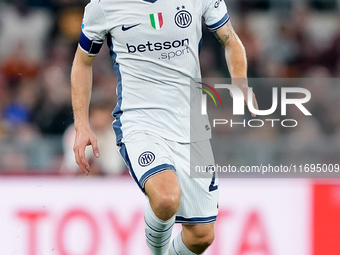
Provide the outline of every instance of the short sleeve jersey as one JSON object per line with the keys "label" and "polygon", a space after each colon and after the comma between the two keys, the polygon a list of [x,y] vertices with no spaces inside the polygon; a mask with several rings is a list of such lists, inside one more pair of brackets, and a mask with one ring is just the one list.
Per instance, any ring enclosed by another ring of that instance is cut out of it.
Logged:
{"label": "short sleeve jersey", "polygon": [[[223,0],[175,0],[171,1],[161,0],[92,0],[85,8],[80,45],[81,49],[93,57],[98,53],[106,37],[113,61],[113,66],[118,77],[117,94],[117,105],[113,112],[115,119],[113,126],[117,136],[118,143],[122,142],[132,132],[141,131],[152,132],[170,140],[185,143],[209,139],[211,135],[209,122],[207,116],[200,114],[201,104],[202,91],[199,84],[191,81],[200,78],[199,51],[202,34],[202,16],[208,29],[212,31],[217,30],[229,21],[229,17],[226,6]],[[196,117],[192,116],[194,112],[198,113]]]}

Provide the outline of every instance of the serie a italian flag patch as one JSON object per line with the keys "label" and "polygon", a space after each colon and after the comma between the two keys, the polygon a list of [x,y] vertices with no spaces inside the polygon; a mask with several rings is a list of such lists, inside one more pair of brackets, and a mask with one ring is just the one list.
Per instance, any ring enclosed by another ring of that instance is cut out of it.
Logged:
{"label": "serie a italian flag patch", "polygon": [[163,25],[163,20],[162,13],[152,13],[154,14],[150,14],[150,18],[151,24],[154,29],[159,30]]}

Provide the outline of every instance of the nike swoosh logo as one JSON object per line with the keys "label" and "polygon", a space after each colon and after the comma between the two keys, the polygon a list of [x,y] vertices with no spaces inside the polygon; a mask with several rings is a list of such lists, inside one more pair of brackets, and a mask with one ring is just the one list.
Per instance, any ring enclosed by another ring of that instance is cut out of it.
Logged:
{"label": "nike swoosh logo", "polygon": [[127,28],[124,24],[122,27],[122,31],[126,31],[137,26],[141,24],[141,23],[137,24],[131,26],[127,26]]}

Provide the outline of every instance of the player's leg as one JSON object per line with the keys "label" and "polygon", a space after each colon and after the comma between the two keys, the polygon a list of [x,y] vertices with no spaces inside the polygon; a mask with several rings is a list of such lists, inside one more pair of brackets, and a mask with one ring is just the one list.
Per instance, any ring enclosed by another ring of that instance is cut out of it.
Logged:
{"label": "player's leg", "polygon": [[173,217],[176,213],[178,209],[180,202],[181,191],[179,185],[177,177],[175,172],[171,170],[164,170],[164,171],[152,177],[146,181],[145,188],[146,193],[149,199],[150,205],[155,215],[160,219],[164,221],[168,220]]}
{"label": "player's leg", "polygon": [[176,214],[176,223],[182,223],[182,232],[175,238],[170,246],[170,255],[189,255],[202,254],[212,243],[214,239],[214,223],[216,219],[218,211],[218,180],[215,175],[209,172],[199,173],[195,173],[195,166],[209,166],[214,165],[214,161],[211,148],[209,141],[201,141],[189,145],[181,144],[177,145],[178,151],[184,152],[176,158],[176,165],[184,167],[178,169],[177,172],[182,194],[179,209]]}
{"label": "player's leg", "polygon": [[170,255],[179,255],[177,254],[185,255],[189,255],[202,254],[212,243],[214,239],[214,222],[209,224],[195,225],[183,225],[182,231],[172,242],[170,249]]}
{"label": "player's leg", "polygon": [[175,214],[177,211],[180,203],[181,191],[176,173],[176,169],[173,160],[173,154],[166,141],[160,137],[142,132],[135,132],[125,139],[125,143],[121,144],[120,152],[128,167],[131,175],[143,192],[147,195],[149,202],[145,210],[145,225],[146,241],[151,251],[152,255],[163,255],[167,254],[172,230],[175,220]]}
{"label": "player's leg", "polygon": [[152,254],[159,255],[167,254],[171,237],[172,230],[175,222],[175,215],[178,209],[180,202],[180,197],[181,193],[176,174],[174,171],[164,171],[150,178],[145,185],[145,190],[149,199],[149,203],[146,208],[145,213],[145,226],[146,240]]}

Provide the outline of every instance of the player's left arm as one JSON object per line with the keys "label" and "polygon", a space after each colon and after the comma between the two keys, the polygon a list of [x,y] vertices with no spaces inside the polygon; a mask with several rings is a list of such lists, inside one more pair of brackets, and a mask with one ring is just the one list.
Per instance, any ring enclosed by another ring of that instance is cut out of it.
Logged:
{"label": "player's left arm", "polygon": [[[247,63],[246,52],[244,47],[241,41],[238,36],[234,30],[230,21],[229,21],[219,29],[215,33],[215,35],[225,49],[225,56],[228,67],[232,80],[232,84],[238,86],[242,91],[244,95],[245,101],[249,109],[248,100],[248,91],[247,68]],[[254,92],[252,98],[254,108],[258,109],[257,101]],[[255,117],[256,115],[252,113],[252,116]]]}

